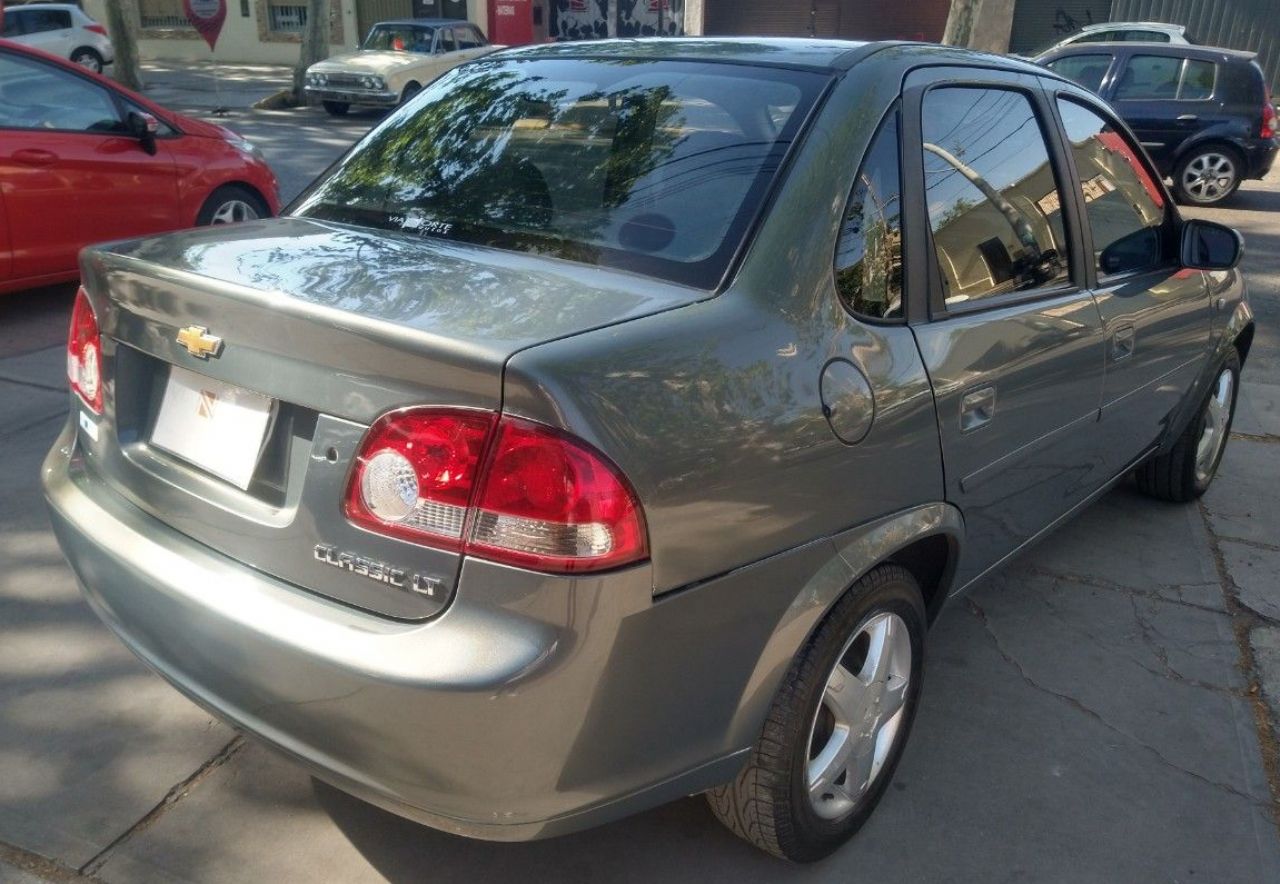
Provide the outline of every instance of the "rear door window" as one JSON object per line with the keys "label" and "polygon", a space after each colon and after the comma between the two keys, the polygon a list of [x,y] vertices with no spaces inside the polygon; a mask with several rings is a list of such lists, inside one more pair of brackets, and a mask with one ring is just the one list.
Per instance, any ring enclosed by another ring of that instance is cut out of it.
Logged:
{"label": "rear door window", "polygon": [[1032,103],[1024,93],[1010,89],[945,87],[931,90],[924,98],[922,113],[923,153],[926,203],[948,308],[969,305],[1002,295],[1058,286],[1069,282],[1068,250],[1061,209],[1062,200],[1043,130]]}
{"label": "rear door window", "polygon": [[439,44],[438,51],[444,53],[457,51],[458,47],[454,34],[454,28],[448,27],[439,30]]}
{"label": "rear door window", "polygon": [[1135,148],[1122,133],[1117,125],[1092,108],[1067,98],[1059,98],[1058,106],[1081,185],[1087,220],[1091,229],[1098,272],[1104,276],[1137,271],[1157,267],[1165,263],[1163,230],[1167,212],[1163,190],[1144,166]]}
{"label": "rear door window", "polygon": [[1047,63],[1050,69],[1063,76],[1094,92],[1099,92],[1113,57],[1107,54],[1089,54],[1063,57]]}
{"label": "rear door window", "polygon": [[1159,31],[1139,30],[1131,30],[1124,32],[1123,42],[1146,42],[1169,43],[1171,39],[1168,33]]}
{"label": "rear door window", "polygon": [[897,319],[903,316],[902,290],[901,183],[898,115],[895,110],[885,121],[876,135],[859,171],[845,210],[836,257],[836,282],[839,295],[849,309],[860,315],[878,319]]}
{"label": "rear door window", "polygon": [[460,240],[633,270],[704,288],[717,286],[827,77],[820,73],[717,63],[575,59],[495,59],[461,67],[432,84],[413,105],[390,116],[303,197],[295,214],[416,235]]}
{"label": "rear door window", "polygon": [[1124,63],[1114,95],[1114,100],[1133,100],[1176,99],[1181,69],[1181,59],[1154,55],[1134,55]]}
{"label": "rear door window", "polygon": [[1217,66],[1212,62],[1187,58],[1184,65],[1179,87],[1178,98],[1182,100],[1204,100],[1209,99],[1213,96],[1215,88]]}

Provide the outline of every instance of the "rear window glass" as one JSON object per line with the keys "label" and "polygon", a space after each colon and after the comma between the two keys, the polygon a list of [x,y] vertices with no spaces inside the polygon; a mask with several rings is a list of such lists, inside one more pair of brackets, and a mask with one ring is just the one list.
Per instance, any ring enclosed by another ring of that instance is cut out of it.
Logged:
{"label": "rear window glass", "polygon": [[1112,55],[1090,54],[1065,57],[1049,62],[1048,67],[1059,74],[1094,92],[1099,92],[1104,78],[1112,60]]}
{"label": "rear window glass", "polygon": [[299,200],[294,215],[543,254],[640,272],[703,288],[716,287],[826,78],[814,73],[723,64],[550,59],[479,62],[460,68],[428,87],[421,99],[387,119]]}

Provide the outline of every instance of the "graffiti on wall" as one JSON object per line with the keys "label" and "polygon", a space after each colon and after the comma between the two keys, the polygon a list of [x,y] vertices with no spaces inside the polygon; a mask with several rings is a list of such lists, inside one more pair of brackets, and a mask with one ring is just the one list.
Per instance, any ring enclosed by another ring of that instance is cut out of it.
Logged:
{"label": "graffiti on wall", "polygon": [[1081,21],[1060,6],[1056,9],[1054,17],[1054,32],[1064,36],[1074,34],[1083,27],[1094,24],[1092,13],[1089,9],[1084,9],[1084,20]]}
{"label": "graffiti on wall", "polygon": [[[683,32],[683,0],[616,0],[618,17],[617,37],[680,36]],[[550,0],[549,35],[555,40],[601,39],[608,36],[607,20],[609,0]]]}

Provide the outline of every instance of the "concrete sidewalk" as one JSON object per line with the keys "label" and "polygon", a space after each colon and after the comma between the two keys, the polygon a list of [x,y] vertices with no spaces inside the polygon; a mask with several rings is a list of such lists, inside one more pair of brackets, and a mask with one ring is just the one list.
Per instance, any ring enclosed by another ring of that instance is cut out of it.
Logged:
{"label": "concrete sidewalk", "polygon": [[144,94],[161,105],[179,111],[212,110],[222,106],[234,111],[252,108],[258,102],[292,86],[292,67],[277,65],[219,64],[205,62],[152,60],[143,63]]}

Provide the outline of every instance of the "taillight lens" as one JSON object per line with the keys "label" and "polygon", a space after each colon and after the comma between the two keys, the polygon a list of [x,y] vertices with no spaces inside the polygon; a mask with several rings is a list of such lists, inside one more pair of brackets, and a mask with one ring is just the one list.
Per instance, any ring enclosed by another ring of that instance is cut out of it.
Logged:
{"label": "taillight lens", "polygon": [[346,495],[345,513],[354,523],[375,531],[432,546],[461,551],[495,561],[553,573],[583,573],[619,567],[648,557],[644,515],[634,492],[616,467],[584,443],[544,426],[519,419],[478,412],[420,408],[385,416],[372,427],[360,449]]}
{"label": "taillight lens", "polygon": [[1271,97],[1269,93],[1266,96],[1264,106],[1262,112],[1262,119],[1260,131],[1260,137],[1268,139],[1276,137],[1277,127],[1277,117],[1275,108],[1271,101]]}
{"label": "taillight lens", "polygon": [[104,36],[109,36],[106,27],[101,24],[95,23],[90,24],[84,25],[84,29]]}
{"label": "taillight lens", "polygon": [[452,549],[461,549],[464,528],[481,461],[496,417],[486,412],[415,410],[386,415],[372,427],[358,455],[346,499],[346,514],[353,522],[386,534]]}
{"label": "taillight lens", "polygon": [[67,374],[70,387],[94,414],[102,414],[103,400],[101,365],[101,338],[97,319],[85,291],[82,287],[77,293],[72,314],[67,343]]}
{"label": "taillight lens", "polygon": [[600,455],[579,442],[543,426],[506,417],[500,423],[477,503],[467,551],[506,562],[558,573],[603,570],[643,559],[647,554],[645,528],[638,500],[618,470]]}

